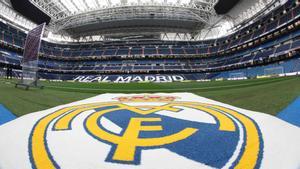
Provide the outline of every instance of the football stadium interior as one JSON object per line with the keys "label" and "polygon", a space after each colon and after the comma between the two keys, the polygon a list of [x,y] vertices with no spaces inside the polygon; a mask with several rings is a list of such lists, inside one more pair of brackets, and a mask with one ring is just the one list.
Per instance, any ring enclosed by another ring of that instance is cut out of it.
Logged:
{"label": "football stadium interior", "polygon": [[[113,98],[123,103],[123,99],[130,102],[151,102],[166,101],[170,103],[180,97],[175,92],[184,92],[181,97],[189,101],[189,94],[206,98],[278,118],[292,124],[299,137],[294,139],[299,141],[300,114],[300,0],[1,0],[0,5],[0,139],[1,140],[1,124],[10,124],[31,113],[92,97],[106,98],[105,94],[110,93]],[[179,168],[186,169],[211,167],[216,168],[283,168],[300,169],[300,151],[295,150],[298,154],[283,165],[269,164],[268,151],[268,138],[260,137],[260,148],[255,162],[242,165],[242,155],[229,166],[229,157],[224,161],[200,156],[195,157],[171,146],[167,149],[180,155]],[[72,169],[100,167],[125,169],[133,164],[142,169],[157,169],[159,165],[149,165],[142,155],[135,155],[133,160],[121,153],[130,154],[119,141],[100,166],[84,161]],[[51,168],[52,164],[47,165],[44,158],[39,164],[39,158],[44,156],[35,156],[34,146],[29,151],[31,165],[7,163],[1,160],[9,160],[9,155],[0,152],[0,168]],[[59,160],[60,154],[51,160],[55,168],[72,168],[62,156],[63,162]],[[251,118],[264,137],[265,130],[258,118],[244,113]],[[90,116],[86,120],[85,130],[96,138],[97,136],[88,125]],[[184,161],[181,157],[200,162],[202,166],[198,167]],[[139,124],[142,132],[150,130],[150,126],[142,127],[142,123],[147,122],[142,120]],[[35,138],[34,132],[38,130],[39,122],[31,132],[30,140]],[[149,106],[140,110],[130,107],[132,111],[146,111]],[[160,169],[177,169],[168,165]],[[8,111],[16,120],[10,121],[11,116],[6,116]],[[262,153],[262,143],[265,142],[265,153]],[[160,109],[174,111],[172,107]],[[165,94],[173,95],[171,99],[164,95]],[[25,85],[24,90],[17,85]],[[232,119],[236,116],[232,114],[228,118]],[[110,141],[99,136],[100,140]],[[215,158],[224,158],[218,154]],[[247,151],[247,146],[240,150]],[[123,137],[130,132],[126,130]],[[140,153],[146,151],[141,147]],[[126,129],[130,128],[131,120]],[[0,147],[5,144],[0,141]],[[237,116],[238,121],[244,122]],[[111,166],[112,162],[118,166]],[[225,114],[231,111],[226,109]],[[143,137],[149,137],[146,133]],[[287,158],[292,155],[286,154]],[[120,93],[125,95],[120,97]]]}
{"label": "football stadium interior", "polygon": [[[172,1],[109,1],[86,0],[62,1],[28,0],[22,2],[15,0],[6,0],[1,3],[1,38],[0,73],[4,78],[9,72],[13,77],[20,78],[22,73],[21,65],[25,42],[27,32],[43,22],[47,23],[40,49],[38,65],[38,75],[41,80],[89,82],[115,82],[119,83],[138,82],[173,82],[238,80],[280,76],[294,76],[300,73],[299,41],[300,29],[299,15],[300,11],[299,1],[295,0],[283,1],[270,0],[244,1],[207,0],[189,1],[184,0]],[[101,83],[94,92],[115,92]],[[189,86],[180,85],[179,91],[189,90]],[[122,92],[123,85],[116,85],[117,92]],[[284,105],[280,105],[279,109],[285,106],[297,96],[293,96]],[[278,113],[271,110],[257,108],[266,112]],[[203,84],[197,83],[194,88],[200,88]],[[74,88],[80,88],[80,84],[72,84]],[[94,84],[89,85],[84,88],[93,88]],[[176,85],[168,84],[172,88],[177,88]],[[152,84],[154,92],[157,84]],[[132,87],[132,92],[137,92],[135,87]],[[130,92],[128,88],[123,92]],[[165,88],[157,91],[163,92]],[[143,90],[143,85],[138,88]],[[152,87],[146,87],[147,91]],[[215,86],[212,81],[211,86]]]}

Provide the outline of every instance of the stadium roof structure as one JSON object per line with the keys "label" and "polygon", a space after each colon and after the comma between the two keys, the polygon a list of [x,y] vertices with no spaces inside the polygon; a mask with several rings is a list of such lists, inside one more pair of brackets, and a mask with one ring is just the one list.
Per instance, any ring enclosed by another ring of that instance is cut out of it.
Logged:
{"label": "stadium roof structure", "polygon": [[26,32],[34,28],[39,24],[46,22],[47,24],[44,36],[47,40],[60,43],[77,42],[86,42],[120,40],[155,40],[178,41],[195,41],[219,38],[237,31],[250,24],[264,15],[289,0],[207,0],[100,0],[8,0],[0,1],[0,18],[12,23],[19,23],[15,25]]}
{"label": "stadium roof structure", "polygon": [[54,33],[66,33],[73,36],[87,36],[90,34],[111,34],[136,32],[170,32],[193,33],[202,28],[209,23],[211,17],[216,15],[214,7],[219,0],[28,0],[33,4],[49,16],[51,17],[50,28]]}

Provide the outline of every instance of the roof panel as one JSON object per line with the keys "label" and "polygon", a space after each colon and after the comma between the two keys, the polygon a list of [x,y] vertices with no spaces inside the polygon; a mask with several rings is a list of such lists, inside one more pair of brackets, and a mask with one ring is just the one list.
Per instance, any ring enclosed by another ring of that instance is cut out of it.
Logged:
{"label": "roof panel", "polygon": [[64,4],[64,5],[67,9],[73,13],[74,13],[78,11],[74,5],[70,0],[63,0],[59,1],[63,4]]}
{"label": "roof panel", "polygon": [[110,0],[111,4],[111,5],[115,5],[120,4],[120,0]]}
{"label": "roof panel", "polygon": [[83,1],[85,0],[72,0],[77,9],[79,9],[80,12],[83,11],[87,10],[87,8]]}
{"label": "roof panel", "polygon": [[[149,7],[158,6],[181,7],[199,9],[199,11],[211,12],[213,5],[219,0],[24,0],[29,1],[49,15],[54,21],[66,18],[73,15],[82,14],[86,12],[93,12],[106,9],[106,8],[110,8],[126,6],[151,6]],[[201,5],[197,3],[201,2]],[[53,4],[51,6],[48,4]],[[202,2],[205,1],[205,3]]]}
{"label": "roof panel", "polygon": [[93,9],[97,7],[97,5],[96,1],[99,1],[97,0],[85,0],[86,3],[90,9]]}
{"label": "roof panel", "polygon": [[[110,7],[115,6],[119,6],[121,3],[125,5],[137,5],[137,4],[141,5],[160,4],[171,4],[176,6],[177,5],[186,5],[190,4],[191,0],[61,0],[60,2],[64,4],[68,9],[70,11],[74,13],[79,13],[95,9]],[[51,0],[54,1],[56,4],[59,3],[57,0]]]}

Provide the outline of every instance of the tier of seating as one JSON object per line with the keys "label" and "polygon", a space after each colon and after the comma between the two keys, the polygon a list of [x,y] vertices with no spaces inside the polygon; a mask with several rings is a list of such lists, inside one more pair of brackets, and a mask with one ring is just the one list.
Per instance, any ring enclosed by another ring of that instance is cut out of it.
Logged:
{"label": "tier of seating", "polygon": [[[80,44],[76,43],[70,44],[62,44],[43,41],[41,51],[45,56],[68,57],[106,56],[113,56],[158,55],[187,55],[212,54],[222,52],[256,39],[268,33],[285,25],[300,16],[300,6],[298,0],[289,0],[287,3],[279,7],[260,19],[255,21],[250,25],[242,29],[231,35],[217,39],[213,39],[202,41],[171,42],[165,41],[133,41],[129,42],[123,41],[101,42],[97,43],[86,43]],[[0,22],[0,39],[4,42],[19,47],[23,46],[26,35],[25,33],[4,23]]]}
{"label": "tier of seating", "polygon": [[215,76],[214,75],[214,79],[221,79],[219,78],[228,79],[242,78],[245,77],[250,78],[254,78],[262,76],[269,76],[286,74],[288,75],[292,73],[294,74],[296,73],[300,75],[300,59],[299,55],[294,59],[277,62],[273,64],[263,65],[265,66],[259,66],[241,69],[222,72]]}
{"label": "tier of seating", "polygon": [[[184,72],[207,71],[213,71],[228,67],[231,67],[236,65],[251,64],[273,59],[281,56],[288,57],[293,57],[300,48],[300,29],[290,34],[281,37],[276,40],[263,45],[241,53],[237,53],[233,55],[227,55],[220,57],[214,57],[194,59],[147,59],[125,60],[100,60],[78,61],[67,61],[47,59],[40,59],[39,64],[40,70],[51,72],[55,71],[58,72],[76,72],[83,73],[87,72],[102,73],[110,73],[144,72],[169,72],[180,71]],[[15,65],[20,65],[21,59],[22,57],[16,53],[2,49],[0,52],[0,62],[5,63],[9,63]]]}
{"label": "tier of seating", "polygon": [[[206,73],[188,73],[182,74],[184,73],[175,74],[184,77],[185,80],[197,80],[220,79],[235,79],[256,78],[262,76],[286,75],[296,75],[296,74],[300,75],[300,54],[296,58],[267,65],[263,66],[258,66],[235,70],[218,72]],[[64,80],[72,80],[77,78],[83,74],[74,74],[63,73],[65,74],[57,73],[42,72],[39,77],[43,79]],[[124,74],[108,75],[106,73],[107,79],[116,79],[115,77],[121,76],[125,78],[129,76]],[[131,74],[131,76],[156,76],[159,74]],[[173,74],[161,74],[164,75],[168,75],[172,76]]]}

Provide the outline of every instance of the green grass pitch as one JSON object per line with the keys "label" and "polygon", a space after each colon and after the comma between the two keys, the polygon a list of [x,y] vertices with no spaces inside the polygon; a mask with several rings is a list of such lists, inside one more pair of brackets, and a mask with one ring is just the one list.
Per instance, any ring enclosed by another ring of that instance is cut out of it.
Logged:
{"label": "green grass pitch", "polygon": [[22,89],[18,89],[14,87],[16,80],[12,80],[0,79],[0,104],[4,105],[16,115],[21,116],[25,114],[50,108],[55,106],[80,100],[104,93],[140,93],[169,92],[189,92],[211,99],[215,100],[235,106],[255,111],[258,111],[274,115],[284,108],[296,98],[300,95],[300,77],[286,77],[282,78],[258,79],[238,81],[224,81],[200,82],[156,83],[132,83],[126,84],[84,83],[62,82],[41,82],[46,88],[42,90],[38,89],[31,89],[27,91]]}

